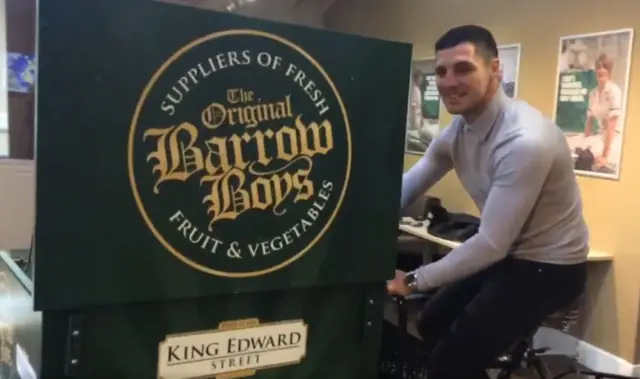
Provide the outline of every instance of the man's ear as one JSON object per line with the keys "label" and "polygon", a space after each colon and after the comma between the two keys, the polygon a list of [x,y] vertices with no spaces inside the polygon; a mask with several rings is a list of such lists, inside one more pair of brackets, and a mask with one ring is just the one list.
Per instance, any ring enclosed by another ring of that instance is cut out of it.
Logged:
{"label": "man's ear", "polygon": [[499,77],[500,75],[500,62],[499,58],[492,58],[491,62],[490,63],[490,70],[492,74]]}

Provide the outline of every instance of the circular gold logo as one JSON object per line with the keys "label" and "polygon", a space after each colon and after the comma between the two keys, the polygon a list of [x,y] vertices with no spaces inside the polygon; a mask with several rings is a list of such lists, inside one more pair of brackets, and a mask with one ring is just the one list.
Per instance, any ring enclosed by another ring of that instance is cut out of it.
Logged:
{"label": "circular gold logo", "polygon": [[188,44],[172,55],[155,73],[140,96],[131,124],[128,145],[128,171],[133,194],[142,217],[157,240],[170,252],[189,266],[209,274],[226,277],[247,277],[264,275],[282,268],[303,256],[328,232],[339,211],[347,189],[351,165],[351,136],[347,114],[338,90],[323,67],[301,47],[279,36],[255,30],[231,30],[209,34]]}

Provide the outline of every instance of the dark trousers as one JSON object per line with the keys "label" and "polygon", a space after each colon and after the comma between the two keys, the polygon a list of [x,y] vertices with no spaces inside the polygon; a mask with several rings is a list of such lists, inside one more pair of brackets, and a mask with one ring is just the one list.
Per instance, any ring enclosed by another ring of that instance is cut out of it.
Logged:
{"label": "dark trousers", "polygon": [[535,330],[547,316],[568,305],[584,291],[586,280],[586,263],[575,265],[555,265],[514,259],[510,257],[471,277],[441,289],[427,302],[418,320],[418,329],[430,355],[427,370],[430,379],[487,379],[486,369],[516,342]]}

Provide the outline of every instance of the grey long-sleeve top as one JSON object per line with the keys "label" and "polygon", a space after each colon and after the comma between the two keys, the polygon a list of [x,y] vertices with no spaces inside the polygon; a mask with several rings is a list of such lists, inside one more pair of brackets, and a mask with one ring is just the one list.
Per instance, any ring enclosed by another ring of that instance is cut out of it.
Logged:
{"label": "grey long-sleeve top", "polygon": [[589,250],[589,233],[583,217],[581,196],[573,169],[573,161],[563,133],[555,124],[526,102],[509,98],[500,90],[483,114],[470,125],[458,117],[431,143],[424,157],[403,176],[401,207],[406,207],[434,185],[452,168],[481,212],[481,225],[477,234],[453,250],[442,259],[416,270],[419,290],[426,290],[460,280],[486,268],[509,255],[519,259],[558,264],[577,264],[585,261]]}

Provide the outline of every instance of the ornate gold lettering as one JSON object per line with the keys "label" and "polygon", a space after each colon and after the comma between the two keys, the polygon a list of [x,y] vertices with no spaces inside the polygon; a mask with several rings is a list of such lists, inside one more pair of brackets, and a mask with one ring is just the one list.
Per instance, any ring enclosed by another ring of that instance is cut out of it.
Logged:
{"label": "ornate gold lettering", "polygon": [[[203,130],[188,122],[165,128],[149,128],[143,135],[143,141],[153,139],[154,147],[147,157],[148,161],[155,160],[152,170],[156,177],[154,192],[159,194],[159,184],[170,181],[185,182],[198,173],[200,184],[207,190],[203,200],[208,206],[210,232],[215,223],[222,220],[234,220],[247,211],[262,211],[271,210],[276,216],[287,212],[287,205],[311,199],[315,192],[314,182],[310,178],[314,156],[327,154],[334,149],[333,127],[329,120],[305,123],[300,115],[294,116],[289,95],[278,101],[260,103],[255,101],[253,92],[242,89],[228,89],[226,100],[229,106],[215,102],[204,108],[201,119]],[[223,127],[228,128],[244,127],[239,130],[232,129],[216,135],[210,135],[207,131]],[[257,129],[258,124],[268,126]],[[273,128],[275,122],[281,126]]]}
{"label": "ornate gold lettering", "polygon": [[224,125],[230,126],[243,125],[248,128],[253,128],[264,122],[279,120],[290,119],[294,117],[293,115],[290,94],[280,101],[261,103],[261,102],[249,104],[246,99],[253,98],[253,93],[233,92],[242,90],[228,90],[227,96],[228,101],[232,106],[228,107],[218,102],[214,102],[205,108],[201,115],[202,122],[205,127],[212,130]]}
{"label": "ornate gold lettering", "polygon": [[222,104],[218,103],[212,103],[202,112],[201,116],[201,120],[204,126],[210,129],[216,129],[220,126],[225,122],[227,117],[226,108]]}
{"label": "ornate gold lettering", "polygon": [[[319,125],[312,121],[308,126],[305,126],[299,115],[296,119],[296,127],[300,136],[301,154],[309,156],[313,156],[317,154],[326,154],[333,149],[333,142],[334,142],[331,123],[327,120],[325,120]],[[312,139],[310,144],[309,137]]]}
{"label": "ornate gold lettering", "polygon": [[203,158],[201,150],[195,146],[198,138],[198,130],[195,125],[184,122],[177,127],[163,128],[153,128],[146,130],[143,136],[145,140],[149,137],[156,137],[156,148],[147,157],[147,161],[156,160],[157,164],[153,166],[152,171],[160,174],[154,186],[154,193],[159,194],[159,185],[163,182],[171,180],[175,180],[184,182],[194,173],[203,169]]}

